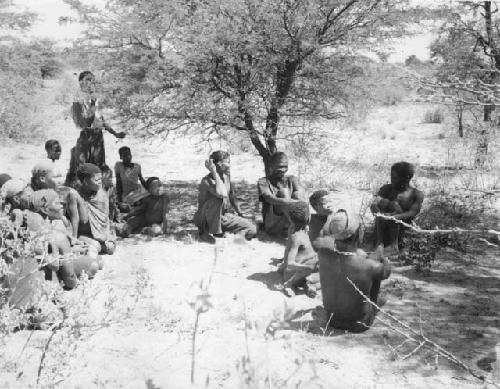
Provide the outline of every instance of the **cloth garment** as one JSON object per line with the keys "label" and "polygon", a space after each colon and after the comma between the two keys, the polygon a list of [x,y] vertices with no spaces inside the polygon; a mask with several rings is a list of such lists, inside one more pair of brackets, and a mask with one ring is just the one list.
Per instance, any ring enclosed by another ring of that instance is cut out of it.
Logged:
{"label": "cloth garment", "polygon": [[[234,214],[228,212],[230,207],[229,197],[219,198],[212,193],[215,189],[216,184],[214,178],[209,174],[201,180],[199,187],[198,202],[198,208],[194,218],[194,223],[198,228],[200,234],[206,233],[213,234],[221,234],[225,232],[236,233],[241,233],[248,237],[256,235],[256,226],[249,220]],[[231,186],[229,177],[225,176],[225,182],[227,193],[231,193]]]}
{"label": "cloth garment", "polygon": [[280,207],[274,206],[266,202],[263,196],[265,194],[270,194],[279,197],[283,197],[282,193],[286,192],[291,195],[296,185],[296,178],[290,175],[284,177],[279,187],[274,185],[267,177],[260,178],[257,185],[258,189],[259,199],[262,203],[262,213],[264,230],[270,235],[282,237],[286,237],[289,225],[290,224]]}
{"label": "cloth garment", "polygon": [[124,199],[130,193],[136,191],[142,187],[139,181],[139,176],[142,175],[141,167],[138,163],[133,163],[132,166],[127,166],[122,162],[120,161],[115,164],[115,174],[118,180],[119,176],[121,181],[122,187],[122,195]]}
{"label": "cloth garment", "polygon": [[108,196],[103,189],[99,189],[97,192],[89,195],[80,190],[79,193],[83,200],[82,209],[80,216],[79,234],[91,237],[100,242],[113,241],[117,240],[112,231],[109,218],[109,201]]}

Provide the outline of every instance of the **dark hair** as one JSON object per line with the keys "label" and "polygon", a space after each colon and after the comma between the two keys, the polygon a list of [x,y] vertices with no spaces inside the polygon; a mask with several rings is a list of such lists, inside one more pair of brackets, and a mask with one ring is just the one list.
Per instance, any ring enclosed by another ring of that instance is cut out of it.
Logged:
{"label": "dark hair", "polygon": [[111,173],[111,176],[113,172],[112,171],[108,165],[104,165],[102,166],[101,167],[101,171],[103,174],[107,173]]}
{"label": "dark hair", "polygon": [[3,185],[3,184],[12,178],[10,175],[2,173],[1,175],[0,173],[0,189]]}
{"label": "dark hair", "polygon": [[320,199],[330,193],[329,192],[329,191],[322,189],[324,190],[318,190],[313,193],[309,198],[309,203],[313,206],[317,205]]}
{"label": "dark hair", "polygon": [[158,177],[154,176],[153,177],[149,177],[146,181],[146,187],[149,191],[149,189],[151,185],[154,181],[160,181],[160,179]]}
{"label": "dark hair", "polygon": [[60,145],[59,141],[54,139],[50,139],[45,142],[45,149],[47,152],[57,145],[61,146]]}
{"label": "dark hair", "polygon": [[83,80],[83,78],[87,76],[87,75],[91,75],[94,76],[92,72],[88,70],[81,72],[78,77],[78,80],[79,82]]}
{"label": "dark hair", "polygon": [[119,156],[122,157],[122,155],[126,153],[126,152],[131,153],[131,151],[130,147],[127,146],[123,146],[119,148],[118,153],[119,151]]}
{"label": "dark hair", "polygon": [[396,173],[397,173],[397,175],[401,177],[405,177],[409,179],[413,178],[415,170],[414,165],[403,161],[393,164],[391,168],[391,173],[392,171]]}
{"label": "dark hair", "polygon": [[283,152],[276,152],[272,154],[269,161],[271,163],[269,164],[274,164],[278,161],[282,159],[288,159],[287,155]]}
{"label": "dark hair", "polygon": [[230,157],[230,155],[228,152],[220,150],[219,150],[212,152],[210,155],[210,159],[212,159],[214,163],[217,163],[221,161]]}
{"label": "dark hair", "polygon": [[290,218],[293,223],[299,226],[306,226],[309,221],[310,213],[309,208],[309,204],[304,201],[298,201],[296,202],[292,202],[287,205],[288,214]]}
{"label": "dark hair", "polygon": [[78,179],[82,182],[87,178],[89,178],[95,175],[96,174],[101,173],[101,171],[98,166],[95,165],[90,163],[84,163],[78,167],[77,174]]}

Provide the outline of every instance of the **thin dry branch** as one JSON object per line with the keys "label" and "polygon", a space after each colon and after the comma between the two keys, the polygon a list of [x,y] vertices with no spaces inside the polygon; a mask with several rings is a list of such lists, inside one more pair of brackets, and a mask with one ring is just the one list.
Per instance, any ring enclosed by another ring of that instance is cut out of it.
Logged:
{"label": "thin dry branch", "polygon": [[374,216],[387,220],[389,220],[406,227],[411,229],[416,232],[425,234],[448,233],[460,233],[481,234],[496,235],[500,235],[500,231],[492,230],[494,229],[480,230],[470,230],[462,229],[457,227],[450,229],[423,229],[415,224],[410,224],[398,219],[393,216],[387,215],[380,213],[375,213]]}
{"label": "thin dry branch", "polygon": [[425,347],[437,352],[438,355],[442,356],[460,367],[479,380],[493,384],[497,387],[497,384],[487,381],[484,376],[479,374],[463,362],[457,357],[443,348],[423,334],[415,330],[408,325],[397,318],[380,307],[361,291],[349,277],[346,277],[348,281],[353,287],[364,299],[368,303],[377,309],[378,312],[381,313],[396,323],[404,329],[404,331],[394,326],[389,322],[382,320],[377,317],[377,319],[412,342],[416,342],[418,346],[410,353],[405,356],[408,358],[416,353],[420,348]]}

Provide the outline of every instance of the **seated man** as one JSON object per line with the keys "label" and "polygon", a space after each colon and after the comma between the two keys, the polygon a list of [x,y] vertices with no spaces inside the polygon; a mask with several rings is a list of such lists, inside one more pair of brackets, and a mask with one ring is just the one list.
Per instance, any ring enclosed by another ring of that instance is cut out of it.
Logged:
{"label": "seated man", "polygon": [[80,221],[78,229],[78,239],[83,241],[97,249],[99,253],[106,254],[110,254],[114,253],[116,246],[116,237],[112,231],[109,216],[109,200],[107,195],[102,188],[102,175],[100,170],[95,164],[85,163],[78,168],[77,175],[81,185],[78,192],[82,200],[82,206],[80,209]]}
{"label": "seated man", "polygon": [[160,194],[161,182],[158,177],[149,177],[146,182],[146,186],[150,194],[140,201],[140,205],[136,207],[125,217],[126,223],[125,235],[141,231],[150,235],[155,236],[162,233],[166,234],[168,225],[169,197],[165,194]]}
{"label": "seated man", "polygon": [[47,154],[47,158],[51,161],[52,165],[53,177],[57,185],[63,185],[65,178],[65,174],[63,173],[63,169],[60,164],[61,148],[60,142],[54,139],[51,139],[45,142],[45,149]]}
{"label": "seated man", "polygon": [[306,279],[313,271],[317,270],[318,260],[306,230],[309,222],[309,205],[305,202],[299,201],[289,204],[286,208],[285,213],[290,223],[288,231],[288,237],[284,255],[284,259],[278,271],[284,274],[284,282],[283,286],[288,295],[290,295],[289,289],[295,292],[297,288],[303,287],[308,294]]}
{"label": "seated man", "polygon": [[300,199],[298,182],[294,176],[290,175],[285,175],[288,170],[288,160],[285,154],[281,152],[277,152],[271,156],[268,172],[266,172],[266,177],[258,179],[258,187],[259,199],[262,203],[263,229],[270,235],[283,238],[287,236],[289,221],[283,211],[283,207],[294,201]]}
{"label": "seated man", "polygon": [[141,166],[140,164],[132,162],[132,156],[130,148],[126,146],[124,146],[119,149],[119,154],[121,161],[116,163],[115,166],[116,184],[118,201],[122,208],[127,209],[125,204],[132,205],[133,203],[128,197],[128,196],[141,189],[141,185],[146,189],[146,182],[142,175]]}
{"label": "seated man", "polygon": [[[414,166],[406,162],[401,162],[394,164],[391,168],[391,184],[387,184],[381,187],[378,193],[375,197],[371,205],[371,211],[374,213],[381,213],[402,221],[406,223],[410,223],[420,211],[424,196],[422,192],[410,186],[410,182],[414,174]],[[383,244],[385,248],[385,253],[396,254],[399,252],[402,236],[405,229],[402,225],[393,221],[377,217],[375,223],[377,238],[376,245]]]}
{"label": "seated man", "polygon": [[[230,154],[224,151],[214,151],[204,164],[210,173],[203,178],[199,186],[198,201],[198,208],[194,218],[194,223],[198,228],[200,239],[209,243],[215,243],[214,235],[220,235],[226,232],[243,234],[248,241],[256,236],[256,228],[254,224],[243,217],[238,201],[235,196],[232,185],[230,181]],[[238,215],[236,215],[228,212],[230,203]]]}
{"label": "seated man", "polygon": [[349,279],[372,301],[377,305],[381,280],[388,278],[391,270],[390,262],[380,254],[384,249],[379,250],[376,258],[368,258],[366,253],[362,250],[358,249],[360,221],[357,215],[342,209],[329,216],[329,234],[316,239],[313,244],[318,251],[320,280],[322,293],[323,304],[328,316],[330,324],[335,328],[355,332],[362,332],[369,328],[373,322],[376,314],[376,309],[360,295],[347,279]]}
{"label": "seated man", "polygon": [[51,189],[56,190],[59,195],[61,203],[63,204],[64,213],[71,225],[71,236],[76,239],[78,234],[78,229],[80,221],[80,215],[82,211],[82,202],[80,197],[75,189],[64,186],[58,186],[54,177],[54,173],[52,164],[49,161],[36,164],[32,170],[31,185],[32,190]]}

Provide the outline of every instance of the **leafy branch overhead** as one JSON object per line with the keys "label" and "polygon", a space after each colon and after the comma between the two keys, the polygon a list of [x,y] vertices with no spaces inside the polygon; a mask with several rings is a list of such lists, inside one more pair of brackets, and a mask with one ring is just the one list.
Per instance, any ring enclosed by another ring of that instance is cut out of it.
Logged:
{"label": "leafy branch overhead", "polygon": [[369,92],[364,86],[363,72],[367,59],[360,56],[360,49],[381,49],[383,40],[404,35],[407,26],[426,15],[421,9],[410,7],[406,1],[359,0],[295,0],[265,1],[249,0],[196,2],[183,0],[148,1],[109,0],[104,10],[85,6],[78,0],[64,0],[78,11],[81,19],[89,28],[82,42],[91,54],[92,64],[104,70],[104,83],[120,116],[130,128],[156,133],[182,128],[212,131],[236,131],[246,133],[257,151],[265,159],[277,149],[278,132],[293,131],[294,127],[324,119],[336,119],[346,115],[354,103],[361,103]]}

